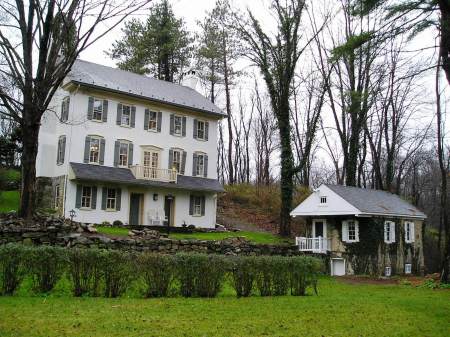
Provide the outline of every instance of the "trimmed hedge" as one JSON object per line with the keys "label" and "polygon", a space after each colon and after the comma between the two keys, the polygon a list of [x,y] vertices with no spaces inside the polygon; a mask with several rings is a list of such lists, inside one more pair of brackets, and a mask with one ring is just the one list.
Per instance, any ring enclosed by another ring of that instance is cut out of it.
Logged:
{"label": "trimmed hedge", "polygon": [[32,280],[33,291],[40,293],[49,293],[65,274],[70,283],[73,296],[92,296],[117,297],[122,295],[136,284],[145,285],[145,297],[165,297],[171,294],[178,294],[184,297],[216,297],[228,279],[235,291],[237,297],[247,297],[256,294],[263,296],[281,296],[289,294],[299,296],[306,295],[307,287],[312,287],[317,294],[317,277],[323,270],[323,262],[316,258],[304,256],[291,257],[273,256],[230,256],[209,254],[188,254],[164,255],[153,253],[134,253],[118,250],[82,249],[68,249],[50,246],[31,247],[20,245],[9,244],[0,247],[0,286],[1,294],[12,295],[26,277]]}

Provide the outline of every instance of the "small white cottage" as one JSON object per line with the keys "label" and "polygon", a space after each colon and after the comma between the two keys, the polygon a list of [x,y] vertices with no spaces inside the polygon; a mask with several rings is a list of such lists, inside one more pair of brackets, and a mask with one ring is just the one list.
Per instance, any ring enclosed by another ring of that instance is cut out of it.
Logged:
{"label": "small white cottage", "polygon": [[329,266],[331,275],[359,274],[372,274],[388,276],[395,274],[422,274],[424,270],[423,245],[423,222],[426,218],[425,214],[397,195],[383,191],[337,185],[331,185],[323,184],[291,212],[291,216],[305,218],[307,223],[306,230],[303,236],[296,238],[296,242],[301,251],[317,254],[326,254],[329,259]]}

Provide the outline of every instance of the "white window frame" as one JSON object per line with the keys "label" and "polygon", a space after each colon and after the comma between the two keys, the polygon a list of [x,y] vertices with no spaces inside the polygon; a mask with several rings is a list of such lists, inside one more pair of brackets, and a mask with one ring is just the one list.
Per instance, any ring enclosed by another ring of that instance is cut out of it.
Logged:
{"label": "white window frame", "polygon": [[[202,205],[202,197],[200,196],[194,196],[193,205],[193,216],[201,216],[202,214],[202,209],[201,211]],[[198,205],[197,203],[198,201]]]}
{"label": "white window frame", "polygon": [[323,231],[323,238],[326,239],[327,237],[327,224],[326,219],[313,219],[312,222],[312,226],[311,233],[313,238],[315,238],[317,237],[316,230],[316,223],[320,222],[322,223]]}
{"label": "white window frame", "polygon": [[[207,154],[200,152],[196,152],[197,158],[197,160],[195,170],[196,176],[204,176],[205,160],[205,155]],[[200,163],[200,157],[201,159],[201,166]]]}
{"label": "white window frame", "polygon": [[[92,205],[92,186],[87,186],[83,185],[82,187],[81,200],[81,208],[86,209],[90,209]],[[85,192],[89,192],[86,194],[85,196]]]}
{"label": "white window frame", "polygon": [[54,197],[54,207],[55,209],[59,209],[60,207],[60,184],[56,184],[55,186]]}
{"label": "white window frame", "polygon": [[[202,120],[197,120],[197,139],[202,140],[206,140],[206,122]],[[200,132],[202,132],[202,136],[200,136]],[[202,127],[199,126],[202,125]]]}
{"label": "white window frame", "polygon": [[[144,177],[148,178],[149,177],[153,178],[157,178],[159,173],[158,170],[160,168],[161,158],[161,150],[163,149],[151,145],[142,146],[142,156],[141,154],[142,165],[144,168]],[[156,167],[154,164],[154,160],[156,157]],[[146,153],[150,154],[147,158]]]}
{"label": "white window frame", "polygon": [[412,272],[412,264],[410,263],[406,263],[404,266],[404,273],[407,274],[411,274]]}
{"label": "white window frame", "polygon": [[395,222],[387,220],[384,224],[384,242],[388,244],[393,243],[395,243]]}
{"label": "white window frame", "polygon": [[[359,242],[359,224],[358,220],[348,219],[350,220],[344,220],[342,223],[342,241],[350,243]],[[350,223],[353,223],[355,227],[355,237],[354,239],[350,239],[350,229],[349,227]],[[347,232],[345,234],[344,227]]]}
{"label": "white window frame", "polygon": [[415,233],[414,226],[415,226],[414,222],[410,221],[406,221],[404,222],[405,236],[405,243],[414,243],[415,241]]}
{"label": "white window frame", "polygon": [[[114,188],[107,188],[106,195],[106,210],[109,211],[115,211],[117,208],[117,190]],[[110,191],[114,192],[113,193],[113,196],[110,196]]]}
{"label": "white window frame", "polygon": [[[173,120],[173,134],[177,136],[182,136],[183,132],[183,116],[179,115],[174,115]],[[177,121],[179,121],[179,125],[177,125]]]}
{"label": "white window frame", "polygon": [[[182,155],[183,151],[179,149],[172,149],[172,155],[173,153],[172,161],[172,165],[171,169],[174,168],[176,169],[178,173],[180,172],[182,164]],[[178,160],[176,160],[176,158],[178,155]]]}
{"label": "white window frame", "polygon": [[[118,166],[121,167],[128,167],[129,152],[129,148],[130,144],[128,141],[119,141],[119,151]],[[121,152],[123,144],[125,147],[126,145],[126,155],[125,164],[122,164],[122,159],[124,155]]]}
{"label": "white window frame", "polygon": [[[149,117],[148,124],[147,126],[149,131],[157,131],[158,129],[158,112],[153,110],[149,110]],[[154,123],[154,127],[150,126],[153,124],[151,123]],[[153,115],[154,113],[154,118],[153,118],[152,114]]]}
{"label": "white window frame", "polygon": [[[93,103],[92,120],[95,121],[99,122],[103,122],[103,99],[98,99],[100,98],[93,97]],[[100,103],[100,107],[96,107],[96,102],[98,102]],[[99,117],[99,118],[96,117],[100,116]]]}
{"label": "white window frame", "polygon": [[[102,137],[94,136],[88,136],[90,137],[89,148],[89,164],[99,164],[100,162],[101,143]],[[97,141],[98,143],[97,160],[91,160],[93,156],[92,157],[92,152],[93,144],[92,146],[93,141]]]}
{"label": "white window frame", "polygon": [[385,275],[386,277],[390,277],[392,274],[392,270],[391,266],[385,266]]}
{"label": "white window frame", "polygon": [[[130,127],[131,125],[131,114],[132,106],[127,104],[122,104],[121,122],[121,126]],[[124,123],[124,118],[125,118],[128,117],[128,123]],[[125,112],[127,109],[127,114],[125,114]]]}

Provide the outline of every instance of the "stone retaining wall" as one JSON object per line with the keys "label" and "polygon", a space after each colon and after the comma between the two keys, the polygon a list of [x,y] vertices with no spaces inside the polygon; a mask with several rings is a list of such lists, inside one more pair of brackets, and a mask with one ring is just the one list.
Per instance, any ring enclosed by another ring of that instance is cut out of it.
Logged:
{"label": "stone retaining wall", "polygon": [[187,240],[179,240],[162,237],[134,236],[126,238],[112,238],[99,234],[90,233],[86,231],[77,223],[55,217],[37,217],[28,223],[10,214],[6,215],[0,215],[0,244],[12,242],[28,244],[47,244],[68,247],[78,247],[131,250],[138,251],[148,251],[173,254],[179,252],[194,252],[213,253],[231,255],[301,255],[296,246],[290,246],[259,244],[252,243],[243,238],[237,237],[219,241]]}

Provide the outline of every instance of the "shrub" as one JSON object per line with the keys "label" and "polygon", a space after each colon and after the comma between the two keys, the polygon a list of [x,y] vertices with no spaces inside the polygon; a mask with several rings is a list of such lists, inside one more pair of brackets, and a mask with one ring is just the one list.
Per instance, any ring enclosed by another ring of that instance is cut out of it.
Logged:
{"label": "shrub", "polygon": [[121,227],[123,226],[123,222],[119,220],[115,220],[112,225],[115,227]]}
{"label": "shrub", "polygon": [[173,256],[150,253],[141,253],[137,259],[138,265],[138,269],[142,275],[147,287],[146,294],[147,297],[163,297],[167,296],[170,286],[173,280],[175,269]]}
{"label": "shrub", "polygon": [[272,275],[272,284],[273,288],[271,293],[276,296],[282,296],[287,294],[290,285],[289,278],[289,266],[290,258],[286,257],[278,256],[274,256],[269,259],[271,267]]}
{"label": "shrub", "polygon": [[104,295],[106,297],[110,297],[114,298],[123,294],[127,289],[133,279],[135,270],[130,253],[118,250],[107,250],[102,253],[101,266],[103,272],[105,284]]}
{"label": "shrub", "polygon": [[195,254],[182,254],[184,253],[176,255],[177,277],[180,283],[180,291],[182,296],[187,297],[195,296],[204,297],[215,297],[222,287],[226,269],[226,258],[217,255]]}
{"label": "shrub", "polygon": [[60,247],[44,246],[34,247],[27,250],[26,259],[26,265],[32,277],[33,283],[33,289],[38,292],[48,292],[52,290],[62,275],[66,266],[67,260],[66,250]]}
{"label": "shrub", "polygon": [[315,292],[317,295],[317,282],[319,273],[322,272],[323,266],[322,261],[316,258],[305,256],[299,256],[290,258],[290,264],[289,268],[290,274],[291,294],[297,296],[302,296],[306,295],[306,290],[308,286],[313,286]]}
{"label": "shrub", "polygon": [[73,291],[74,296],[78,297],[88,293],[94,296],[98,296],[101,277],[101,251],[97,249],[83,249],[73,248],[68,251],[68,256],[69,274],[72,281]]}
{"label": "shrub", "polygon": [[260,296],[268,296],[272,295],[272,282],[273,284],[272,275],[272,271],[271,256],[259,256],[257,259],[257,268],[256,283]]}
{"label": "shrub", "polygon": [[8,295],[12,295],[19,286],[22,280],[26,273],[25,263],[25,253],[27,249],[25,246],[13,244],[7,244],[0,247],[0,278],[1,286],[0,290],[1,294]]}
{"label": "shrub", "polygon": [[241,297],[246,297],[250,296],[252,291],[255,279],[257,275],[257,258],[253,257],[242,256],[238,256],[233,258],[231,262],[232,285],[236,292],[238,298]]}

